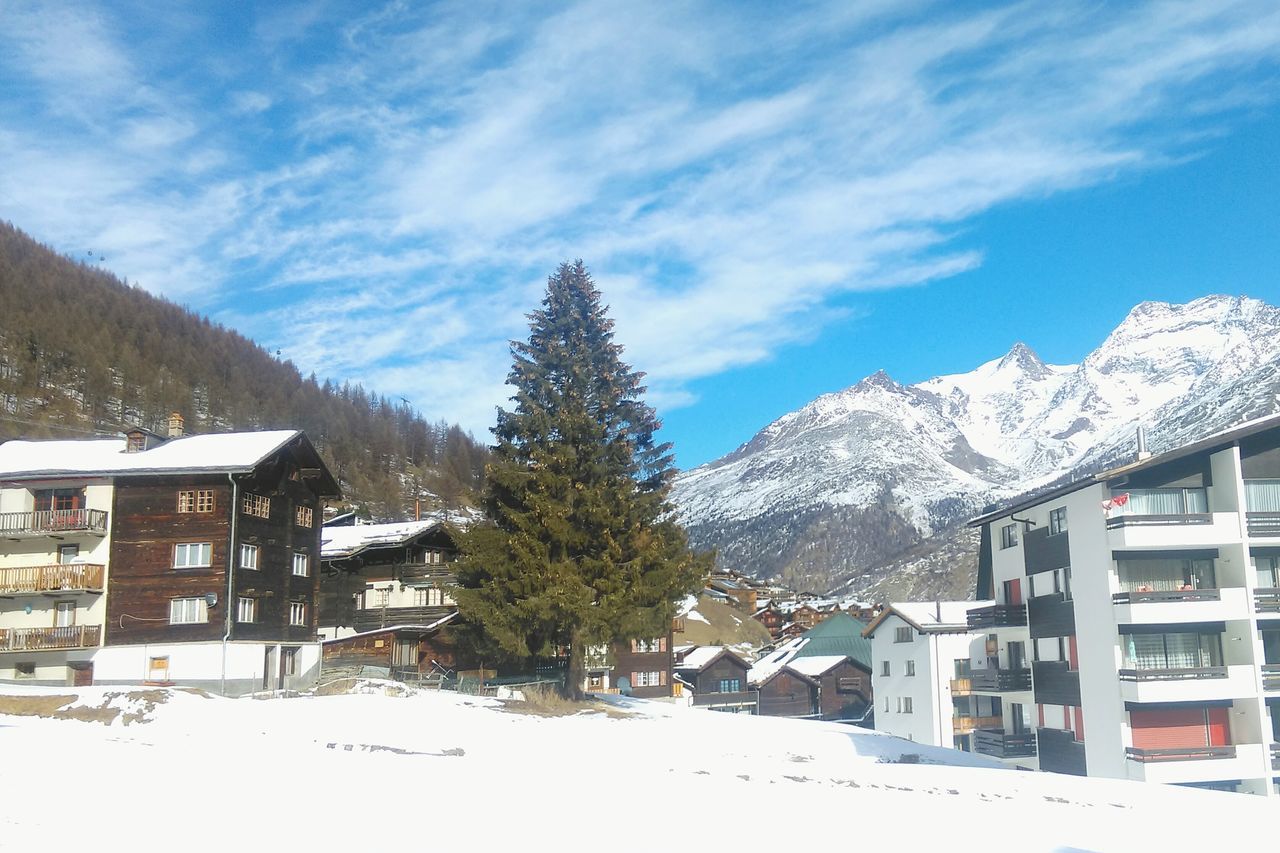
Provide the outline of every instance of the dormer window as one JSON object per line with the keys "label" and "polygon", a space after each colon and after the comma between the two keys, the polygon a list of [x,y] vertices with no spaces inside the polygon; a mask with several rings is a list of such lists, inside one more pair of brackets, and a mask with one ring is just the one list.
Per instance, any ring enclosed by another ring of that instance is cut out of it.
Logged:
{"label": "dormer window", "polygon": [[142,451],[146,449],[146,435],[141,431],[132,431],[127,434],[126,452],[132,453]]}

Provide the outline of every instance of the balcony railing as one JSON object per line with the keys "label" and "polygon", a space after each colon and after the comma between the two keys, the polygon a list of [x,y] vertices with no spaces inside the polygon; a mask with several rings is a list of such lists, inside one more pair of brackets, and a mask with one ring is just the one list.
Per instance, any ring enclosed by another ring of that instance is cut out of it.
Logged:
{"label": "balcony railing", "polygon": [[1032,684],[1031,669],[1005,669],[989,670],[975,670],[971,677],[972,688],[976,691],[995,692],[1026,691],[1031,690]]}
{"label": "balcony railing", "polygon": [[369,608],[355,610],[352,627],[359,633],[400,625],[426,626],[432,624],[457,610],[454,605],[434,606]]}
{"label": "balcony railing", "polygon": [[1272,770],[1280,770],[1280,743],[1270,745],[1271,764]]}
{"label": "balcony railing", "polygon": [[98,646],[102,627],[95,625],[74,625],[65,627],[0,629],[0,652],[9,651],[34,651],[81,648]]}
{"label": "balcony railing", "polygon": [[1025,603],[1016,605],[995,605],[982,608],[972,609],[968,612],[968,628],[973,629],[982,629],[994,627],[1014,627],[1027,625],[1027,611]]}
{"label": "balcony railing", "polygon": [[1106,519],[1106,527],[1110,529],[1138,526],[1204,525],[1212,524],[1213,516],[1208,513],[1186,513],[1184,514],[1169,514],[1119,515]]}
{"label": "balcony railing", "polygon": [[967,696],[971,694],[972,690],[971,678],[958,678],[950,680],[950,688],[953,696]]}
{"label": "balcony railing", "polygon": [[1252,537],[1273,537],[1280,536],[1280,512],[1246,512],[1246,522],[1248,535]]}
{"label": "balcony railing", "polygon": [[964,735],[979,729],[994,729],[1002,725],[1002,717],[996,716],[975,717],[971,716],[955,716],[953,720],[953,731],[955,735]]}
{"label": "balcony railing", "polygon": [[1229,673],[1227,666],[1213,666],[1211,667],[1183,668],[1123,669],[1117,670],[1120,681],[1165,681],[1215,679],[1226,679]]}
{"label": "balcony railing", "polygon": [[1255,602],[1255,611],[1261,613],[1280,613],[1280,588],[1259,588],[1255,590],[1254,598]]}
{"label": "balcony railing", "polygon": [[1218,601],[1222,598],[1219,589],[1190,589],[1188,590],[1151,590],[1129,591],[1113,594],[1113,603],[1118,605],[1123,604],[1154,603],[1168,603],[1198,601]]}
{"label": "balcony railing", "polygon": [[700,693],[694,695],[692,705],[697,706],[743,706],[756,704],[756,693],[749,691],[741,691],[737,692],[722,692]]}
{"label": "balcony railing", "polygon": [[1270,663],[1262,665],[1262,679],[1264,690],[1280,690],[1280,664],[1271,664]]}
{"label": "balcony railing", "polygon": [[978,729],[973,732],[973,749],[976,753],[1003,758],[1036,756],[1036,741],[1034,733],[1008,733],[998,729]]}
{"label": "balcony railing", "polygon": [[102,591],[106,566],[99,564],[58,564],[0,569],[0,595],[10,595],[72,590]]}
{"label": "balcony railing", "polygon": [[1142,763],[1176,761],[1226,759],[1236,757],[1236,748],[1233,744],[1224,746],[1204,746],[1169,748],[1145,748],[1126,747],[1126,757],[1130,760]]}
{"label": "balcony railing", "polygon": [[72,510],[49,510],[45,511],[0,513],[0,535],[28,534],[41,535],[80,531],[107,532],[107,511],[90,509],[74,509]]}

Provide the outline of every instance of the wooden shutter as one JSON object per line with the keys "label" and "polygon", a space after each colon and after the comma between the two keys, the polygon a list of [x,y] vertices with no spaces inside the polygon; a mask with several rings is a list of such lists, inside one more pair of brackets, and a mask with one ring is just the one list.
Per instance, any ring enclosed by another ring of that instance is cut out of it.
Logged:
{"label": "wooden shutter", "polygon": [[1076,635],[1069,635],[1069,668],[1074,671],[1079,670],[1079,664],[1077,643],[1077,639]]}
{"label": "wooden shutter", "polygon": [[1079,742],[1084,742],[1083,710],[1082,707],[1074,707],[1075,723],[1075,740]]}
{"label": "wooden shutter", "polygon": [[1209,746],[1225,746],[1231,743],[1229,732],[1228,709],[1224,707],[1208,709],[1208,724]]}
{"label": "wooden shutter", "polygon": [[[1139,711],[1130,711],[1134,748],[1145,749],[1202,747],[1209,745],[1205,710],[1200,708]],[[1225,709],[1212,709],[1222,711],[1225,724]]]}

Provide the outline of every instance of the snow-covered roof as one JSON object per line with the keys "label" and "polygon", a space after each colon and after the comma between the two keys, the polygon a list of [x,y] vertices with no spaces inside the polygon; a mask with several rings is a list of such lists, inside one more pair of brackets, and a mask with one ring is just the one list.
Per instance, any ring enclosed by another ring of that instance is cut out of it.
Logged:
{"label": "snow-covered roof", "polygon": [[182,473],[248,472],[300,434],[296,429],[195,435],[172,439],[150,449],[126,452],[126,439],[58,440],[47,441],[13,440],[0,444],[0,479],[9,480],[47,479],[61,477],[95,477]]}
{"label": "snow-covered roof", "polygon": [[688,653],[680,663],[676,664],[675,668],[682,670],[701,670],[723,654],[728,654],[736,658],[740,657],[736,653],[724,646],[701,646]]}
{"label": "snow-covered roof", "polygon": [[818,677],[849,659],[845,655],[822,655],[809,657],[796,657],[786,664],[787,667],[810,677]]}
{"label": "snow-covered roof", "polygon": [[384,633],[408,630],[419,631],[432,631],[444,626],[458,616],[458,612],[454,611],[434,622],[426,625],[404,624],[383,627],[364,632],[349,635],[339,638],[335,638],[322,641],[322,645],[333,644],[348,641],[354,638],[362,637]]}
{"label": "snow-covered roof", "polygon": [[470,517],[459,513],[440,512],[423,519],[407,522],[359,525],[323,526],[321,532],[321,559],[335,559],[349,557],[371,547],[400,545],[445,523],[463,527],[470,523]]}

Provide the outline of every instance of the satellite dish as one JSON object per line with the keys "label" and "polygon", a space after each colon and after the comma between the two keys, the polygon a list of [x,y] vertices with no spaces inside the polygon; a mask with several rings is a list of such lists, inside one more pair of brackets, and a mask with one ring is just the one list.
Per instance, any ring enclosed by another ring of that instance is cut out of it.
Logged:
{"label": "satellite dish", "polygon": [[208,607],[213,607],[217,604],[218,600],[217,593],[210,592],[205,594],[204,598]]}

